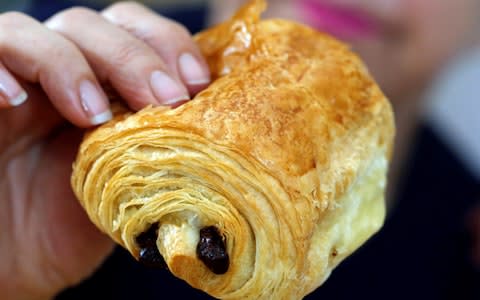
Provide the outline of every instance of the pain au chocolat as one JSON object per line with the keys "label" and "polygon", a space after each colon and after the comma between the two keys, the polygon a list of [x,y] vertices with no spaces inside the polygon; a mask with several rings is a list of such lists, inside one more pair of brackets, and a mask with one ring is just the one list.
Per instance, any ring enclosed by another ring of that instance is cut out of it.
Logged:
{"label": "pain au chocolat", "polygon": [[261,20],[259,16],[265,5],[264,1],[251,1],[229,20],[194,36],[207,60],[214,78],[212,84],[188,103],[176,108],[148,107],[138,112],[118,112],[113,120],[87,133],[80,147],[73,169],[72,184],[74,192],[93,222],[140,261],[156,266],[166,266],[173,274],[216,298],[229,299],[300,299],[321,285],[335,267],[381,227],[385,216],[384,196],[388,163],[391,154],[394,126],[391,106],[358,57],[344,44],[327,35],[291,21],[276,19]]}

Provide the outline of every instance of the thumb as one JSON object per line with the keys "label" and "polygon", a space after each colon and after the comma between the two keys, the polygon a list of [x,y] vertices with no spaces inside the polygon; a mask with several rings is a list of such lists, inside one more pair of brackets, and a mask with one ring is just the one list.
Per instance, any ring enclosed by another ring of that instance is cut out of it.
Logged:
{"label": "thumb", "polygon": [[33,190],[38,192],[32,207],[34,211],[44,213],[38,215],[34,223],[38,228],[41,239],[38,243],[45,247],[39,250],[43,252],[42,261],[48,272],[44,268],[40,271],[47,275],[49,288],[58,292],[67,287],[78,283],[92,274],[103,261],[112,251],[114,244],[110,238],[99,231],[89,219],[84,210],[76,199],[70,186],[71,166],[79,144],[82,134],[80,130],[75,128],[68,128],[62,131],[55,138],[44,150],[45,155],[38,168],[39,174],[34,175],[36,179]]}

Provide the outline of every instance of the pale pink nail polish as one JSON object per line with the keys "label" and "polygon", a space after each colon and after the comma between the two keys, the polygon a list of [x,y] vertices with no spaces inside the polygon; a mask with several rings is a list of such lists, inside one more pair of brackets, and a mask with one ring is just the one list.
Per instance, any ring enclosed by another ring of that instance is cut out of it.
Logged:
{"label": "pale pink nail polish", "polygon": [[108,100],[103,92],[99,90],[95,84],[88,80],[85,80],[80,83],[79,89],[80,93],[80,98],[82,102],[82,106],[84,110],[88,116],[91,124],[96,125],[106,122],[112,118],[112,114],[109,108]]}
{"label": "pale pink nail polish", "polygon": [[162,71],[156,71],[152,72],[150,80],[151,87],[155,96],[161,104],[170,105],[188,100],[189,100],[189,96],[187,90],[175,80]]}
{"label": "pale pink nail polish", "polygon": [[188,53],[184,53],[179,56],[179,68],[183,78],[188,85],[201,85],[206,84],[210,82],[210,75],[209,73],[192,54]]}
{"label": "pale pink nail polish", "polygon": [[21,87],[9,72],[2,68],[0,68],[0,92],[6,97],[8,101],[11,106],[19,106],[27,100],[28,96],[24,89]]}

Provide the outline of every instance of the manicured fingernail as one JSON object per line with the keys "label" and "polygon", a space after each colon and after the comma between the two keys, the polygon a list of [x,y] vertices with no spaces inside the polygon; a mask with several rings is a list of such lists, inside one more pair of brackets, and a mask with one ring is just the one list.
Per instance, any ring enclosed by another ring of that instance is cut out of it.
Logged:
{"label": "manicured fingernail", "polygon": [[11,106],[19,106],[27,100],[27,93],[23,89],[9,73],[4,69],[0,68],[0,92],[6,97],[8,101]]}
{"label": "manicured fingernail", "polygon": [[180,84],[165,73],[161,71],[154,71],[151,75],[150,82],[154,95],[158,99],[160,103],[168,105],[173,105],[177,103],[189,100],[189,96],[187,90]]}
{"label": "manicured fingernail", "polygon": [[108,110],[104,112],[96,115],[90,118],[90,121],[92,125],[96,125],[104,123],[112,119],[113,116],[111,111],[109,110]]}
{"label": "manicured fingernail", "polygon": [[80,98],[82,102],[82,106],[89,118],[91,125],[97,125],[106,122],[112,118],[112,114],[109,108],[108,101],[106,97],[103,92],[98,89],[95,84],[87,80],[85,80],[80,83],[79,91],[80,89]]}
{"label": "manicured fingernail", "polygon": [[18,106],[25,102],[27,100],[28,96],[26,92],[22,90],[22,92],[17,96],[13,98],[10,98],[9,101],[10,105],[14,106]]}
{"label": "manicured fingernail", "polygon": [[210,82],[210,75],[208,71],[202,66],[194,56],[189,53],[183,53],[179,58],[179,65],[180,71],[183,77],[187,84],[192,85],[201,85],[206,84]]}

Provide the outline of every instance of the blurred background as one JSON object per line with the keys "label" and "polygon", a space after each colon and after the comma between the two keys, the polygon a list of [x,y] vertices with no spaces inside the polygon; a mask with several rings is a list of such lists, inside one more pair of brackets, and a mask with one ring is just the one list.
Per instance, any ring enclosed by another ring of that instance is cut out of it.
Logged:
{"label": "blurred background", "polygon": [[[414,51],[425,51],[424,57],[413,54],[409,63],[420,65],[448,42],[459,43],[454,37],[463,27],[456,28],[461,18],[472,17],[471,42],[455,50],[452,55],[440,56],[434,70],[421,78],[423,84],[413,96],[420,107],[418,111],[402,111],[404,104],[398,98],[407,97],[402,91],[415,85],[400,85],[397,90],[394,83],[403,79],[400,73],[402,65],[389,56],[379,64],[367,51],[374,46],[352,40],[352,47],[364,57],[373,74],[394,104],[401,132],[408,122],[408,133],[399,132],[400,143],[395,152],[402,159],[392,168],[399,171],[392,180],[397,188],[389,194],[390,211],[384,229],[338,268],[324,286],[307,298],[312,299],[349,299],[356,297],[375,299],[403,299],[407,297],[430,299],[480,299],[480,214],[478,209],[480,201],[480,37],[479,14],[458,15],[450,12],[467,7],[480,7],[478,0],[453,1],[449,0],[405,0],[413,7],[421,4],[427,12],[443,5],[444,11],[423,23],[438,21],[438,40],[426,34],[422,41],[429,47]],[[268,15],[287,17],[318,27],[335,35],[336,30],[332,25],[346,26],[339,16],[349,10],[348,4],[363,5],[371,12],[371,6],[381,7],[383,15],[397,0],[363,1],[300,1],[274,0]],[[140,1],[162,14],[183,24],[193,33],[228,17],[242,1],[168,0]],[[0,11],[16,10],[22,11],[42,21],[58,11],[72,6],[81,5],[101,9],[115,1],[66,1],[26,0],[16,1],[0,0]],[[75,293],[87,296],[98,293],[98,288],[128,281],[127,267],[114,267],[120,258],[110,258],[101,270],[84,284],[60,295],[59,299],[76,299]],[[406,17],[407,22],[417,17],[390,11],[378,18],[388,25],[387,32],[401,36],[407,34],[406,30],[399,34],[390,19]],[[296,12],[296,2],[306,5],[331,23],[312,21],[312,15]],[[364,17],[349,15],[356,23],[368,27]],[[177,286],[169,286],[170,290],[188,288],[179,282]],[[349,43],[349,36],[345,37],[346,29],[338,34]],[[405,75],[414,78],[413,82],[420,81],[414,73]],[[328,3],[330,11],[317,3]],[[385,69],[394,74],[382,73]],[[420,118],[413,118],[418,113]]]}
{"label": "blurred background", "polygon": [[425,113],[429,122],[436,131],[445,141],[449,146],[461,159],[463,164],[470,170],[477,180],[480,180],[480,44],[476,46],[464,51],[449,62],[445,66],[435,77],[426,95],[427,104]]}

